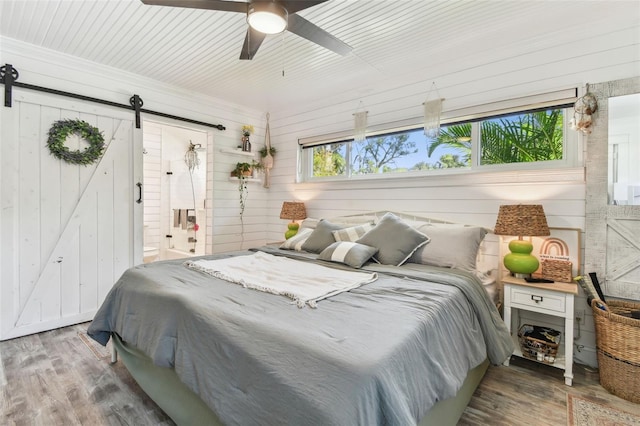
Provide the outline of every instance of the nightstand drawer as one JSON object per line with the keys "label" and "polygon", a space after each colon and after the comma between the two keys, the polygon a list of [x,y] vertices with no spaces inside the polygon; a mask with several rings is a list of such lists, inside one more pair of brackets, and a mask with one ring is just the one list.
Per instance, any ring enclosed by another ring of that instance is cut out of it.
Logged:
{"label": "nightstand drawer", "polygon": [[528,307],[534,307],[560,313],[565,313],[565,294],[551,291],[547,291],[539,289],[531,289],[519,287],[514,287],[511,291],[511,304],[515,307],[518,305]]}

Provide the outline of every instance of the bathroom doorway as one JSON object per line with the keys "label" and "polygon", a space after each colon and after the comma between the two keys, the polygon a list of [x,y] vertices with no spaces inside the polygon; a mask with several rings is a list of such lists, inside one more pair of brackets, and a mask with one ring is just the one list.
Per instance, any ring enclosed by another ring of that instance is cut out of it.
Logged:
{"label": "bathroom doorway", "polygon": [[208,163],[207,140],[207,131],[171,125],[145,120],[143,124],[144,210],[144,263],[204,255],[206,246],[206,206],[211,192],[206,180]]}

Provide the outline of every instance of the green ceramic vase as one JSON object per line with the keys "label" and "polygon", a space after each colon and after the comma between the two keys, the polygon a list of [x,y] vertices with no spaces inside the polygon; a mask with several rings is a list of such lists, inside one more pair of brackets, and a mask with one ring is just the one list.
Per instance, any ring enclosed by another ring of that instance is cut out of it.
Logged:
{"label": "green ceramic vase", "polygon": [[513,273],[526,274],[530,274],[536,271],[539,266],[539,262],[537,258],[531,254],[533,247],[530,241],[518,240],[512,240],[509,244],[509,248],[511,252],[504,257],[504,266]]}

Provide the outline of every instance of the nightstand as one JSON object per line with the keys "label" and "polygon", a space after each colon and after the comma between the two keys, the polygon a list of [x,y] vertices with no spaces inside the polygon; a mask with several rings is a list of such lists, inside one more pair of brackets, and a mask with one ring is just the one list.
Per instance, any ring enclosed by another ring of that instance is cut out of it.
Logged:
{"label": "nightstand", "polygon": [[[564,370],[565,384],[571,387],[573,376],[573,350],[574,328],[574,296],[578,294],[577,284],[560,282],[550,283],[529,283],[522,279],[511,276],[505,276],[502,280],[504,288],[504,321],[511,334],[516,347],[513,355],[522,356],[517,334],[518,329],[512,330],[512,309],[524,310],[564,318],[564,332],[561,339],[557,357],[553,363],[547,365]],[[504,364],[509,366],[509,358]]]}

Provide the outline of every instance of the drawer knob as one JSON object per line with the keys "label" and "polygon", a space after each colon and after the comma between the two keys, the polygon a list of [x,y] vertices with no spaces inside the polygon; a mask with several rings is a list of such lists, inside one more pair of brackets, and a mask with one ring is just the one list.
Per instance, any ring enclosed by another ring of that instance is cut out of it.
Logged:
{"label": "drawer knob", "polygon": [[536,301],[534,302],[539,303],[543,301],[543,297],[541,296],[531,295],[531,300]]}

